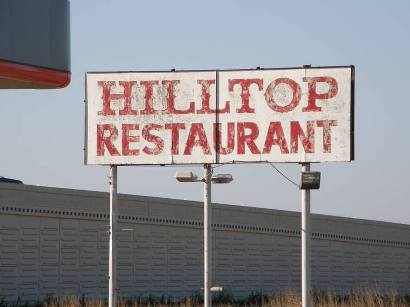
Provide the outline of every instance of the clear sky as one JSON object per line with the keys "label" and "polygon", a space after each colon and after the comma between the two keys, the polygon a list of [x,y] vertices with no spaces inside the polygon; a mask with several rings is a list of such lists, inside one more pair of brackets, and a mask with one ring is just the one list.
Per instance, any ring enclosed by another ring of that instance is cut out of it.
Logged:
{"label": "clear sky", "polygon": [[[92,190],[108,191],[107,167],[83,165],[84,126],[84,73],[91,71],[194,69],[276,67],[347,65],[356,65],[356,160],[351,163],[313,164],[312,169],[322,171],[321,189],[312,193],[312,211],[318,213],[398,222],[410,224],[410,120],[410,1],[232,1],[199,1],[71,0],[71,27],[72,83],[64,90],[0,90],[1,161],[0,175],[20,179],[29,184]],[[220,166],[217,172],[230,173],[236,178],[232,184],[213,186],[213,202],[300,211],[300,191],[280,176],[267,164]],[[178,167],[119,167],[119,192],[124,193],[202,200],[202,188],[201,184],[180,184],[173,177]],[[297,182],[301,166],[295,164],[278,164],[279,168]],[[202,174],[201,167],[183,167]]]}

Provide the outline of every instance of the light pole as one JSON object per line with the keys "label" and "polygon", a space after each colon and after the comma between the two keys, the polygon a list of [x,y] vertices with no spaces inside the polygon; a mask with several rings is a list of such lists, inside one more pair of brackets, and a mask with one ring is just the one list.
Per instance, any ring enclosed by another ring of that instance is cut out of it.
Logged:
{"label": "light pole", "polygon": [[310,172],[310,163],[302,163],[302,168],[300,184],[301,194],[301,209],[302,213],[301,230],[301,235],[302,243],[301,250],[302,287],[302,307],[310,307],[311,297],[311,240],[310,217],[310,189],[320,189],[320,172]]}
{"label": "light pole", "polygon": [[212,215],[211,198],[211,183],[221,184],[224,183],[230,183],[233,179],[231,174],[224,174],[212,175],[212,168],[211,164],[204,164],[203,169],[203,177],[199,178],[191,172],[177,172],[175,177],[180,182],[204,182],[204,258],[204,307],[212,307],[212,301],[211,292],[213,288],[212,285],[212,237],[211,226],[212,224],[211,219]]}
{"label": "light pole", "polygon": [[203,215],[204,221],[203,223],[204,227],[204,307],[212,306],[212,297],[210,291],[211,284],[212,280],[212,245],[211,222],[212,208],[210,208],[211,200],[211,188],[212,168],[210,164],[205,164],[203,169],[204,189],[204,211]]}
{"label": "light pole", "polygon": [[116,260],[117,252],[116,246],[117,224],[117,209],[118,205],[117,184],[117,166],[113,165],[110,168],[109,182],[110,188],[110,215],[109,238],[109,297],[109,307],[116,307],[117,297],[117,289],[116,285],[117,279],[117,264]]}

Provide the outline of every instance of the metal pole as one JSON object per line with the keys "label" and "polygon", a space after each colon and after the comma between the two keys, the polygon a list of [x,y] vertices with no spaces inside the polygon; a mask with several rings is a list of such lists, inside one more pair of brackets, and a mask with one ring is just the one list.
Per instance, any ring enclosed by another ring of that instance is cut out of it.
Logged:
{"label": "metal pole", "polygon": [[212,169],[210,164],[204,164],[204,223],[204,307],[212,307],[212,299],[210,289],[212,285],[212,247],[211,224],[211,217],[212,213],[211,206],[211,185]]}
{"label": "metal pole", "polygon": [[[310,273],[310,269],[311,263],[310,259],[311,249],[310,217],[310,190],[302,189],[301,192],[302,227],[301,231],[302,239],[302,303],[302,307],[310,307],[311,297]],[[302,172],[310,171],[310,163],[302,163]]]}
{"label": "metal pole", "polygon": [[110,168],[109,182],[110,188],[110,215],[109,238],[109,296],[109,307],[116,307],[117,298],[116,275],[116,258],[117,254],[115,237],[117,229],[117,206],[118,202],[117,191],[117,166],[111,165]]}

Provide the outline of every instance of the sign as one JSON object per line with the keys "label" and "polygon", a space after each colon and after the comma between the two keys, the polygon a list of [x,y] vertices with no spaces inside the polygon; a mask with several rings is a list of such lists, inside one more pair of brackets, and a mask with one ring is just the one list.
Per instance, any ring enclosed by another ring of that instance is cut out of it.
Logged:
{"label": "sign", "polygon": [[138,72],[86,73],[86,164],[113,165],[150,165],[254,162],[306,162],[349,161],[353,160],[353,104],[354,66],[334,67],[216,71]]}

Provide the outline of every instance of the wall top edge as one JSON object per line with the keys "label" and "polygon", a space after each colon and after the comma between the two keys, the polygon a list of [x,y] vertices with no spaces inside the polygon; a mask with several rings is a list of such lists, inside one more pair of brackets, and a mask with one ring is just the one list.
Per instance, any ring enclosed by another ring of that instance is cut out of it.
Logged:
{"label": "wall top edge", "polygon": [[[0,183],[0,191],[3,190],[20,191],[42,193],[60,195],[77,196],[84,197],[108,199],[109,195],[108,192],[85,190],[73,189],[57,187],[38,186],[22,184]],[[345,222],[370,226],[386,227],[410,230],[410,225],[406,224],[382,221],[362,219],[358,218],[318,214],[312,214],[312,218],[320,220],[328,220],[334,222]],[[202,202],[198,201],[167,198],[151,196],[124,194],[119,194],[118,196],[119,200],[128,201],[146,202],[193,207],[202,207]],[[236,211],[260,214],[267,214],[298,218],[300,214],[299,212],[265,208],[226,204],[217,203],[213,203],[216,209],[228,211]]]}

